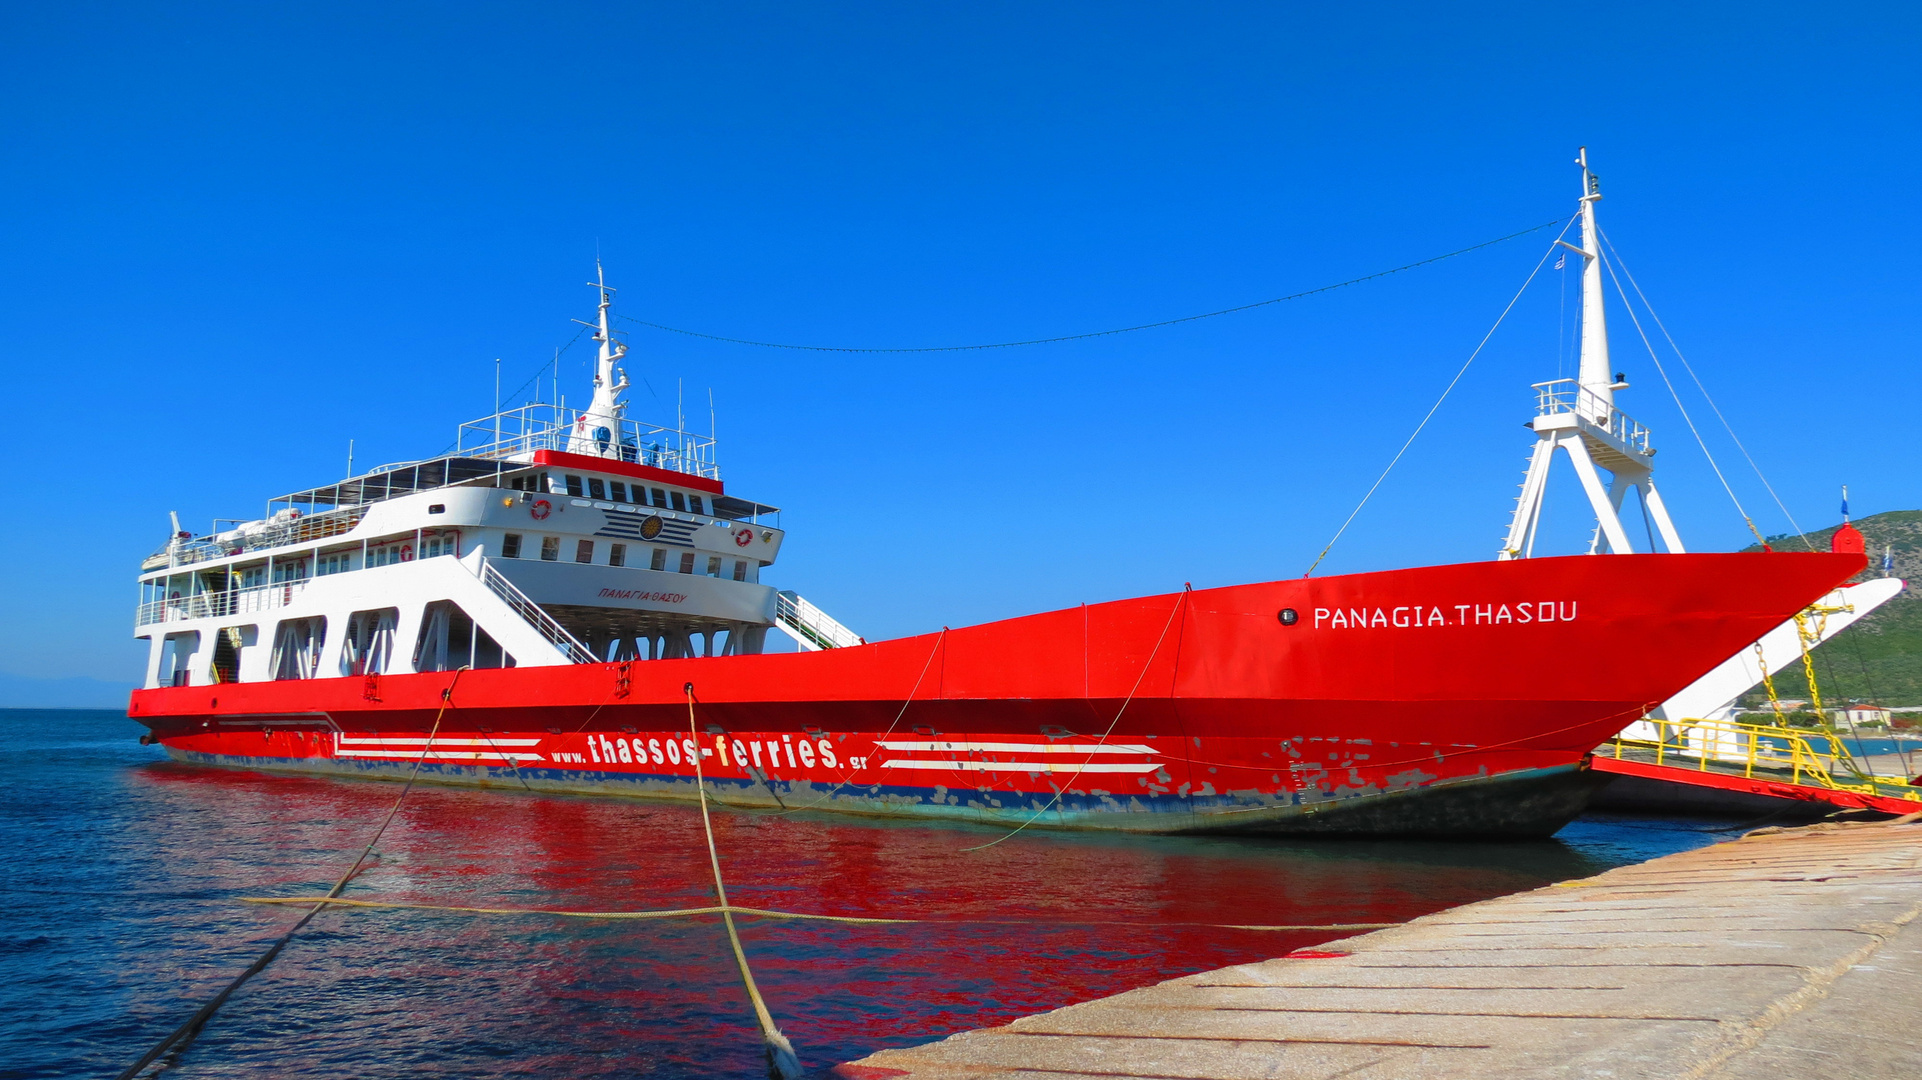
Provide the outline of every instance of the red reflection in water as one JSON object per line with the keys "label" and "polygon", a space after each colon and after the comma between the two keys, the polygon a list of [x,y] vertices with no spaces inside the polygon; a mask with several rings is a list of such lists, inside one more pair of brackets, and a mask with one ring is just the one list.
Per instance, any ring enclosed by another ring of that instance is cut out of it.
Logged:
{"label": "red reflection in water", "polygon": [[[1327,931],[1253,931],[1232,926],[1394,921],[1592,869],[1559,845],[1318,842],[1022,833],[986,850],[967,852],[1000,832],[836,817],[720,812],[713,819],[731,901],[744,906],[921,921],[881,926],[746,919],[740,923],[758,981],[778,1021],[814,1070],[885,1047],[911,1044],[1200,970],[1279,955],[1345,935]],[[270,1067],[279,1075],[342,1076],[502,1073],[544,1076],[756,1074],[760,1046],[717,918],[627,921],[350,910],[328,913],[223,1012],[184,1061],[185,1068]],[[416,786],[349,898],[608,912],[703,906],[714,902],[698,811],[677,805],[422,786]],[[154,808],[134,826],[165,861],[175,886],[227,896],[319,893],[350,863],[400,789],[392,784],[293,778],[162,765],[138,773]],[[206,947],[224,958],[253,947],[234,932],[250,927],[263,943],[296,916],[290,909],[251,907],[208,923]],[[172,956],[128,960],[192,998],[225,970]]]}

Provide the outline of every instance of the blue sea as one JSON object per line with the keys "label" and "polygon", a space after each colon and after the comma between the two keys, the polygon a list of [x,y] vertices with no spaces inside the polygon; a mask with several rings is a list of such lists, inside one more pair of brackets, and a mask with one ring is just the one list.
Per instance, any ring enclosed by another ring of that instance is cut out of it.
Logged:
{"label": "blue sea", "polygon": [[[1734,837],[1726,822],[1587,817],[1543,843],[1296,841],[1065,835],[1032,830],[978,852],[999,830],[722,811],[714,824],[732,901],[746,906],[915,920],[886,926],[743,919],[743,940],[769,1007],[812,1075],[880,1048],[912,1044],[1188,973],[1268,957],[1343,935],[1331,931],[1252,930],[1249,926],[1395,921]],[[0,1078],[115,1076],[261,954],[305,909],[247,904],[240,898],[323,893],[351,862],[400,791],[395,783],[311,779],[183,766],[136,742],[142,728],[114,711],[0,710],[0,848],[11,856],[0,886]],[[337,908],[319,915],[272,965],[243,987],[167,1071],[179,1077],[755,1077],[764,1075],[759,1039],[719,921],[711,916],[647,921]],[[347,897],[469,906],[615,911],[692,907],[714,902],[698,812],[680,805],[417,785]]]}

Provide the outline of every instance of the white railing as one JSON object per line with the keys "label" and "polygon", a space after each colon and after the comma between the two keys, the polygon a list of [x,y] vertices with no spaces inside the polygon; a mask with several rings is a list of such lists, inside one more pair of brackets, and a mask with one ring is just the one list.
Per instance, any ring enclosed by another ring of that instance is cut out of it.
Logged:
{"label": "white railing", "polygon": [[865,644],[864,639],[791,590],[782,590],[777,595],[777,621],[797,636],[804,648],[827,649]]}
{"label": "white railing", "polygon": [[573,663],[594,663],[603,662],[549,614],[520,590],[488,560],[483,559],[480,575],[482,583],[493,591],[537,631],[558,649]]}
{"label": "white railing", "polygon": [[[469,458],[523,460],[535,450],[568,451],[581,411],[534,403],[460,425],[455,454]],[[596,431],[585,432],[598,452],[622,460],[695,476],[719,480],[720,476],[715,454],[716,440],[667,426],[621,420],[617,430],[608,429],[604,440],[595,439]]]}
{"label": "white railing", "polygon": [[289,605],[308,586],[308,578],[280,583],[151,601],[137,606],[136,626],[203,618],[231,616],[275,609]]}
{"label": "white railing", "polygon": [[250,551],[260,551],[312,542],[347,533],[360,522],[368,509],[364,504],[315,514],[305,514],[274,523],[252,532],[236,532],[228,536],[211,535],[160,548],[142,562],[144,570],[183,566],[234,556]]}
{"label": "white railing", "polygon": [[1541,416],[1573,413],[1590,424],[1603,429],[1616,440],[1637,453],[1649,453],[1649,430],[1574,379],[1559,379],[1532,385],[1538,394],[1537,411]]}

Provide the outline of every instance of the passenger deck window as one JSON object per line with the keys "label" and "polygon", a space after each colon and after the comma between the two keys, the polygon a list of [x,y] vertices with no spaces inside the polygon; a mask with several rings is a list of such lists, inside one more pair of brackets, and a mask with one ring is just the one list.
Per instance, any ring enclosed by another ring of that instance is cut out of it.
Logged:
{"label": "passenger deck window", "polygon": [[546,535],[542,540],[541,561],[558,561],[560,546],[560,538]]}
{"label": "passenger deck window", "polygon": [[625,556],[625,544],[610,544],[608,565],[616,567],[624,566]]}
{"label": "passenger deck window", "polygon": [[695,570],[695,565],[696,557],[694,552],[682,552],[680,561],[679,572],[683,574],[693,574]]}
{"label": "passenger deck window", "polygon": [[658,508],[667,508],[669,504],[664,490],[659,488],[651,488],[653,501],[652,505]]}
{"label": "passenger deck window", "polygon": [[722,559],[718,556],[710,556],[707,561],[706,576],[719,578],[721,574]]}
{"label": "passenger deck window", "polygon": [[665,549],[655,548],[652,552],[650,566],[651,569],[657,571],[664,571],[666,568],[666,563],[667,553]]}
{"label": "passenger deck window", "polygon": [[684,511],[686,508],[683,499],[682,493],[678,491],[670,491],[671,509],[678,511]]}
{"label": "passenger deck window", "polygon": [[689,500],[691,512],[697,515],[704,514],[702,498],[697,495],[689,494]]}
{"label": "passenger deck window", "polygon": [[589,478],[587,482],[589,497],[595,499],[606,499],[606,489],[604,481],[600,478]]}
{"label": "passenger deck window", "polygon": [[592,563],[593,559],[594,544],[593,540],[579,540],[577,544],[575,559],[576,563]]}
{"label": "passenger deck window", "polygon": [[610,481],[610,496],[613,502],[628,502],[626,485],[622,482],[616,481]]}
{"label": "passenger deck window", "polygon": [[508,533],[504,535],[501,550],[502,558],[519,558],[522,540],[521,534]]}
{"label": "passenger deck window", "polygon": [[582,478],[576,475],[565,475],[566,494],[575,497],[584,497]]}
{"label": "passenger deck window", "polygon": [[745,560],[736,560],[734,566],[733,580],[738,581],[746,581],[747,563]]}

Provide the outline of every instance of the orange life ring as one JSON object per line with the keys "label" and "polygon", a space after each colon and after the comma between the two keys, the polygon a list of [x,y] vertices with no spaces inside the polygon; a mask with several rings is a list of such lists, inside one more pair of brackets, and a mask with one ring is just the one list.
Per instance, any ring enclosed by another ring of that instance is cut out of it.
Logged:
{"label": "orange life ring", "polygon": [[533,520],[545,520],[551,513],[552,505],[550,501],[545,499],[537,499],[530,504],[530,515]]}
{"label": "orange life ring", "polygon": [[734,534],[734,540],[737,546],[744,547],[748,546],[752,541],[754,533],[752,529],[743,527]]}

